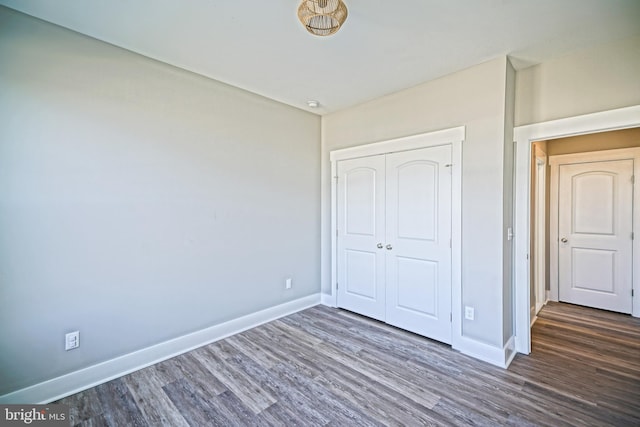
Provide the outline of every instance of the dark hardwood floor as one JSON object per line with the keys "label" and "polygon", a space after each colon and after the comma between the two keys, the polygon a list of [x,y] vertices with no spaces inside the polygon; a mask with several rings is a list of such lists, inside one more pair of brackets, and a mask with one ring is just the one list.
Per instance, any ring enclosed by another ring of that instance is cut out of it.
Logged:
{"label": "dark hardwood floor", "polygon": [[549,303],[541,312],[533,330],[533,350],[530,356],[518,355],[507,371],[457,353],[447,346],[345,311],[318,306],[253,329],[61,400],[70,405],[73,423],[85,426],[142,426],[273,425],[290,426],[415,425],[630,426],[640,426],[640,319],[566,304]]}

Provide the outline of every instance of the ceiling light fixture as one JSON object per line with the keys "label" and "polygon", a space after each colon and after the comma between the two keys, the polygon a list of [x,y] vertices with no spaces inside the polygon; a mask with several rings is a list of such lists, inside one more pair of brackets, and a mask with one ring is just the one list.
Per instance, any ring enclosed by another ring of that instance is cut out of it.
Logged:
{"label": "ceiling light fixture", "polygon": [[308,99],[307,104],[310,108],[318,108],[320,105],[319,101],[315,100],[309,100]]}
{"label": "ceiling light fixture", "polygon": [[342,0],[303,0],[298,9],[298,17],[300,21],[311,34],[319,36],[326,36],[331,35],[337,32],[346,20],[348,14],[347,9]]}

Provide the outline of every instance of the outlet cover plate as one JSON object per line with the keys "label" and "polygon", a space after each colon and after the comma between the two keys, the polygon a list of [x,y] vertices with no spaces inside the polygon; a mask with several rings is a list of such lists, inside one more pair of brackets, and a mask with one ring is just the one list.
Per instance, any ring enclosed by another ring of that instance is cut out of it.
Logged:
{"label": "outlet cover plate", "polygon": [[465,319],[470,320],[474,320],[475,316],[475,311],[473,307],[465,306]]}

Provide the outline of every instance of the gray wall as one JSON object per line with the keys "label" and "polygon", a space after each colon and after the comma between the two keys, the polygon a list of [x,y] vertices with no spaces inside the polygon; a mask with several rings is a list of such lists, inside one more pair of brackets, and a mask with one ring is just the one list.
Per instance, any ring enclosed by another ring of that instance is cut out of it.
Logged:
{"label": "gray wall", "polygon": [[508,228],[513,229],[514,223],[513,219],[514,211],[514,176],[515,154],[515,144],[513,143],[515,106],[515,71],[511,63],[507,61],[505,80],[504,123],[504,156],[503,165],[504,169],[503,206],[503,296],[503,346],[514,335],[515,331],[514,307],[513,274],[514,263],[513,262],[514,240],[508,238]]}
{"label": "gray wall", "polygon": [[[319,179],[320,121],[319,117],[134,54],[0,7],[0,395],[237,317],[319,292]],[[63,351],[63,333],[78,329],[81,333],[81,348],[68,352]],[[293,289],[285,291],[283,280],[293,277]]]}
{"label": "gray wall", "polygon": [[462,305],[475,307],[475,321],[463,320],[463,335],[468,338],[501,348],[504,342],[503,252],[504,248],[504,199],[503,188],[505,168],[505,119],[508,60],[503,57],[388,96],[323,117],[322,166],[323,202],[323,293],[330,293],[330,190],[331,186],[329,154],[332,150],[464,125],[467,133],[463,148],[462,183],[463,188],[462,203]]}
{"label": "gray wall", "polygon": [[636,105],[640,105],[640,36],[608,44],[595,46],[516,72],[516,113],[515,122],[517,126]]}

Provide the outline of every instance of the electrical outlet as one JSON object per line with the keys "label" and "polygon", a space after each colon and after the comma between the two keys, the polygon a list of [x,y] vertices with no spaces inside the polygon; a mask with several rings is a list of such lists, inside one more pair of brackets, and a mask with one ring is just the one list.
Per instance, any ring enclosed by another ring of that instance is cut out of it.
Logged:
{"label": "electrical outlet", "polygon": [[79,331],[73,331],[75,332],[67,333],[65,336],[65,349],[66,351],[74,349],[79,347],[80,344],[79,339]]}
{"label": "electrical outlet", "polygon": [[473,307],[465,306],[465,319],[470,320],[474,320],[475,315],[475,311]]}
{"label": "electrical outlet", "polygon": [[285,281],[285,289],[291,289],[292,287],[292,280],[291,278],[287,278]]}

